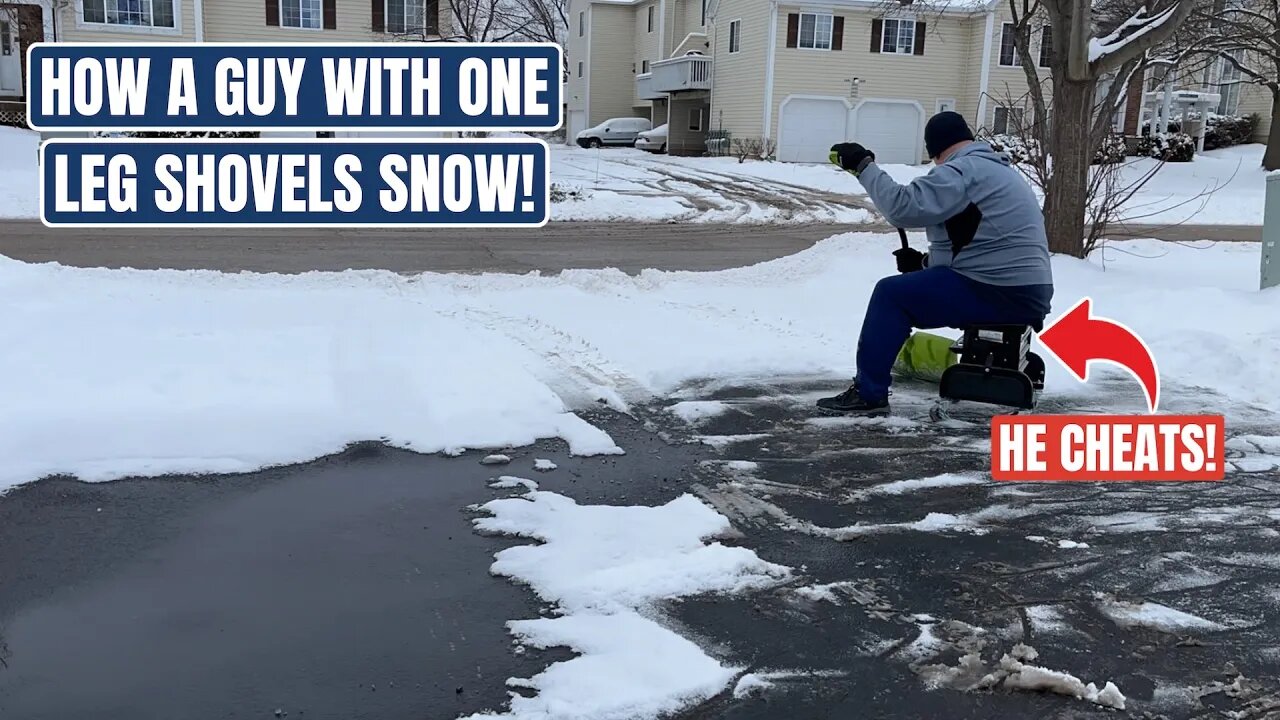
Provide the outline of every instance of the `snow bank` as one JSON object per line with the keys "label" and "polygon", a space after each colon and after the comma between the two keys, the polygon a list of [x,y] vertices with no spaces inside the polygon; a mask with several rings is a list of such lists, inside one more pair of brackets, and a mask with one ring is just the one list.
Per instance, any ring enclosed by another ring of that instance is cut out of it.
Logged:
{"label": "snow bank", "polygon": [[688,494],[659,507],[583,506],[569,498],[549,492],[531,492],[521,498],[495,500],[482,507],[492,516],[475,519],[476,529],[537,539],[540,544],[513,547],[497,553],[491,572],[525,582],[542,599],[555,605],[560,617],[513,621],[509,627],[522,641],[537,647],[567,646],[581,654],[573,659],[555,664],[532,678],[509,681],[512,685],[537,691],[533,697],[512,693],[508,713],[473,715],[473,720],[484,718],[540,719],[551,717],[599,720],[649,718],[671,713],[720,692],[742,669],[722,666],[697,646],[652,618],[656,602],[705,593],[742,591],[773,586],[789,578],[790,569],[763,561],[751,551],[703,541],[729,531],[729,520]]}
{"label": "snow bank", "polygon": [[[399,275],[372,271],[283,275],[83,269],[0,260],[0,334],[11,340],[0,360],[0,392],[8,410],[0,419],[0,489],[58,472],[93,480],[171,473],[244,471],[319,457],[356,441],[379,439],[421,452],[517,446],[548,437],[563,437],[577,454],[621,452],[608,437],[573,413],[602,399],[617,407],[667,394],[693,379],[826,375],[838,384],[851,375],[857,326],[876,280],[891,272],[896,236],[855,233],[833,237],[802,253],[749,267],[709,273],[646,271],[634,277],[612,270],[571,270],[555,275]],[[1139,241],[1114,244],[1091,260],[1055,259],[1058,313],[1087,293],[1099,313],[1137,330],[1157,354],[1168,404],[1194,395],[1197,405],[1228,413],[1235,402],[1279,410],[1280,290],[1256,291],[1259,245],[1226,243],[1189,246]],[[1101,366],[1095,380],[1119,379],[1117,386],[1081,385],[1055,364],[1050,366],[1046,398],[1092,396],[1118,409],[1141,408],[1141,394],[1125,373]],[[767,437],[703,438],[721,444]]]}
{"label": "snow bank", "polygon": [[37,150],[39,142],[39,134],[33,131],[0,125],[0,158],[5,158],[0,164],[0,218],[35,218],[39,216],[38,199],[38,173]]}

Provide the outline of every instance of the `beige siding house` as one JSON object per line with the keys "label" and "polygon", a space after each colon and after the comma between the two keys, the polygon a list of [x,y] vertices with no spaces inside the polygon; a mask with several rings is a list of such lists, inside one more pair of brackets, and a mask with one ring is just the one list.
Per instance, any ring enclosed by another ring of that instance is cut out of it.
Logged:
{"label": "beige siding house", "polygon": [[[582,130],[614,117],[645,117],[657,125],[668,123],[669,153],[703,153],[706,134],[772,142],[780,161],[823,162],[832,143],[852,139],[873,147],[881,159],[912,164],[926,159],[921,135],[926,118],[946,108],[962,113],[976,130],[999,133],[1032,119],[1026,74],[1014,47],[1008,4],[999,0],[954,0],[944,8],[913,13],[909,3],[890,9],[879,0],[570,0],[571,26],[566,50],[572,63],[567,95],[569,142]],[[1270,115],[1270,95],[1247,85],[1228,98],[1221,111]],[[1035,29],[1028,51],[1047,92],[1052,27]],[[1142,108],[1140,93],[1116,112],[1117,131]]]}
{"label": "beige siding house", "polygon": [[[611,117],[640,116],[668,126],[670,153],[701,153],[706,133],[771,142],[782,161],[820,162],[833,142],[854,139],[873,145],[883,158],[896,162],[919,162],[925,155],[921,138],[925,120],[940,109],[962,111],[975,127],[990,128],[1010,120],[1004,98],[1025,103],[1025,75],[1002,50],[1003,3],[954,5],[952,10],[916,15],[905,8],[887,14],[880,0],[823,0],[792,4],[762,0],[571,0],[568,138]],[[628,58],[623,74],[618,74],[619,58]],[[631,85],[632,93],[625,97],[621,85]]]}
{"label": "beige siding house", "polygon": [[9,53],[0,48],[0,99],[22,99],[25,47],[36,41],[63,41],[112,43],[177,41],[196,42],[345,42],[408,39],[428,40],[451,35],[448,4],[433,0],[0,0],[0,44],[10,39]]}

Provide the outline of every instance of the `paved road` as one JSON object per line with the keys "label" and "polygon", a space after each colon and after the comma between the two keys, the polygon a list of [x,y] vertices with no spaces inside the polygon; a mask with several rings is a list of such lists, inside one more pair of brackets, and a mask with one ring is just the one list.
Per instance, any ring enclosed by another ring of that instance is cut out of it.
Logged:
{"label": "paved road", "polygon": [[[753,671],[796,671],[761,697],[736,698],[728,691],[678,716],[682,720],[775,720],[779,718],[1167,718],[1274,718],[1280,673],[1274,499],[1280,483],[1277,461],[1254,444],[1232,442],[1230,482],[1158,486],[989,483],[913,487],[886,483],[983,469],[985,425],[925,423],[927,393],[900,387],[892,423],[814,416],[812,399],[832,389],[828,382],[793,381],[747,386],[689,386],[680,398],[721,401],[727,411],[690,428],[675,420],[662,402],[627,416],[588,415],[628,450],[626,456],[571,458],[558,441],[512,450],[510,466],[480,466],[478,452],[450,459],[364,445],[316,463],[235,477],[128,480],[97,485],[46,479],[0,498],[0,718],[26,720],[270,719],[278,709],[290,720],[446,720],[507,702],[507,677],[528,677],[571,655],[562,649],[516,651],[503,623],[545,610],[529,590],[488,573],[494,551],[529,540],[476,535],[467,506],[512,493],[485,486],[496,473],[524,475],[583,504],[659,504],[690,491],[728,516],[742,535],[725,541],[796,569],[796,579],[781,587],[726,597],[692,597],[663,609],[727,663]],[[1126,716],[1071,698],[1030,692],[962,690],[964,675],[927,689],[965,651],[977,652],[987,670],[1019,641],[1035,646],[1045,667],[1069,671],[1089,682],[1115,681],[1130,699]],[[1113,601],[1154,601],[1222,625],[1161,631],[1108,618]],[[1275,436],[1276,428],[1233,415],[1230,433]],[[535,457],[549,457],[560,466],[550,473],[530,473]],[[1112,398],[1123,410],[1141,403],[1129,388]],[[932,531],[912,524],[930,515],[945,520]],[[1172,398],[1174,412],[1198,405]],[[1242,672],[1240,692],[1223,690]]]}
{"label": "paved road", "polygon": [[[799,225],[744,226],[693,224],[594,223],[554,223],[542,229],[500,230],[489,229],[409,230],[234,230],[50,229],[35,221],[0,221],[0,255],[31,262],[58,262],[74,266],[197,269],[296,273],[314,270],[385,269],[400,272],[557,272],[562,269],[614,267],[630,273],[649,268],[702,271],[739,267],[794,254],[835,233],[851,230],[889,230],[885,226]],[[1261,240],[1258,226],[1183,226],[1163,227],[1139,226],[1115,231],[1115,237],[1156,237],[1169,240]]]}

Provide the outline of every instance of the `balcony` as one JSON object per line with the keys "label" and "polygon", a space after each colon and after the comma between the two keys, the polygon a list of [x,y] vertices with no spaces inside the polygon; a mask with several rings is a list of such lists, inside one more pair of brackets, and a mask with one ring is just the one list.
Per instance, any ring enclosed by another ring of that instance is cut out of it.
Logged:
{"label": "balcony", "polygon": [[651,63],[651,72],[650,89],[662,93],[671,93],[711,89],[711,78],[712,58],[701,55],[687,55]]}
{"label": "balcony", "polygon": [[636,76],[635,81],[637,98],[644,100],[662,99],[666,97],[666,93],[658,90],[654,86],[652,73],[647,73]]}

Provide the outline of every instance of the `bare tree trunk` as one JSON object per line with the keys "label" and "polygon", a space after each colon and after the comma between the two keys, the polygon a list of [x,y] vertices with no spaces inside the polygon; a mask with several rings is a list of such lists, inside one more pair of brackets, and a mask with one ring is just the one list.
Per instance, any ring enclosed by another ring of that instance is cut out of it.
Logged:
{"label": "bare tree trunk", "polygon": [[1280,170],[1280,92],[1273,90],[1273,101],[1271,113],[1271,122],[1267,144],[1263,159],[1263,167],[1267,170]]}
{"label": "bare tree trunk", "polygon": [[1077,81],[1062,77],[1054,80],[1050,134],[1047,149],[1053,165],[1047,186],[1044,210],[1050,252],[1083,257],[1088,176],[1092,151],[1090,134],[1096,79]]}

